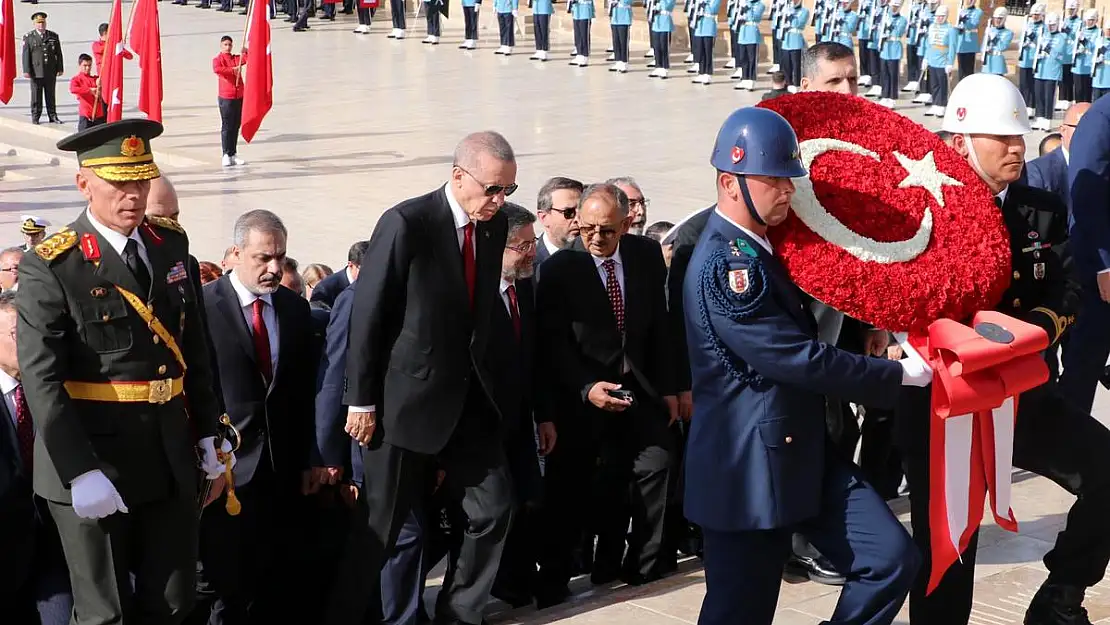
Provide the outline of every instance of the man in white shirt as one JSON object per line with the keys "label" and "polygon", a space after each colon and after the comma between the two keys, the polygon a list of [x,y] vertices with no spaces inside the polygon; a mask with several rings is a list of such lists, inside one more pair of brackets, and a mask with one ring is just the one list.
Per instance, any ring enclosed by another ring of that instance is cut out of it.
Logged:
{"label": "man in white shirt", "polygon": [[542,186],[537,196],[537,212],[543,231],[537,240],[535,263],[537,267],[553,254],[571,244],[579,235],[576,217],[578,202],[584,187],[582,183],[576,180],[564,177],[552,177]]}

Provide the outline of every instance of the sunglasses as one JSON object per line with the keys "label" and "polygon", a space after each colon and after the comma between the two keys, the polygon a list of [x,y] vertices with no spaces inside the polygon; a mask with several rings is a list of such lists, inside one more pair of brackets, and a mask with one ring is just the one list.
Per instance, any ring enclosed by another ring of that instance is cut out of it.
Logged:
{"label": "sunglasses", "polygon": [[577,208],[575,207],[565,208],[561,209],[552,207],[550,211],[559,213],[565,220],[573,220],[576,216]]}
{"label": "sunglasses", "polygon": [[490,197],[503,193],[505,197],[511,196],[517,189],[518,185],[514,183],[507,185],[485,184],[470,172],[460,166],[455,165],[462,171],[483,186],[485,196]]}

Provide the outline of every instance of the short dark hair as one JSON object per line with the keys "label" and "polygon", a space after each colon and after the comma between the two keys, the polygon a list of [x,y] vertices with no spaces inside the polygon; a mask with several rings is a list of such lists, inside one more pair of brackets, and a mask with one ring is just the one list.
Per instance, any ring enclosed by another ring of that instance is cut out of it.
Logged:
{"label": "short dark hair", "polygon": [[838,42],[827,41],[815,44],[806,49],[803,53],[801,75],[812,79],[816,73],[818,63],[823,60],[832,62],[847,58],[855,59],[855,55],[852,49]]}
{"label": "short dark hair", "polygon": [[98,27],[98,31],[99,35],[104,36],[107,32],[109,27],[109,23],[101,23]]}
{"label": "short dark hair", "polygon": [[592,183],[583,190],[579,203],[578,208],[581,209],[585,202],[595,195],[602,195],[606,196],[615,202],[622,216],[627,216],[629,212],[629,201],[627,195],[620,188],[613,184],[607,183]]}
{"label": "short dark hair", "polygon": [[1046,147],[1049,142],[1054,140],[1057,141],[1062,142],[1062,134],[1055,132],[1047,135],[1042,139],[1039,145],[1038,150],[1038,155],[1042,156],[1046,154]]}
{"label": "short dark hair", "polygon": [[361,267],[362,260],[369,246],[369,241],[366,240],[355,242],[349,249],[348,254],[348,262],[358,267]]}
{"label": "short dark hair", "polygon": [[774,71],[771,76],[772,83],[775,84],[785,83],[786,81],[785,73],[781,71]]}
{"label": "short dark hair", "polygon": [[644,236],[655,240],[661,242],[665,235],[674,227],[673,223],[666,221],[658,221],[648,226],[644,232]]}
{"label": "short dark hair", "polygon": [[534,214],[518,204],[506,202],[499,211],[506,216],[508,227],[507,235],[510,239],[519,229],[535,222],[537,217]]}
{"label": "short dark hair", "polygon": [[229,35],[223,35],[220,40],[221,44],[225,41],[229,42],[233,41],[232,37]]}
{"label": "short dark hair", "polygon": [[581,193],[585,187],[583,183],[577,180],[566,177],[557,176],[551,178],[546,181],[539,191],[537,197],[537,212],[549,212],[553,207],[552,200],[552,196],[555,191],[564,190],[573,190]]}
{"label": "short dark hair", "polygon": [[91,63],[93,59],[92,58],[91,56],[85,53],[81,53],[78,57],[78,63],[86,62],[87,61]]}

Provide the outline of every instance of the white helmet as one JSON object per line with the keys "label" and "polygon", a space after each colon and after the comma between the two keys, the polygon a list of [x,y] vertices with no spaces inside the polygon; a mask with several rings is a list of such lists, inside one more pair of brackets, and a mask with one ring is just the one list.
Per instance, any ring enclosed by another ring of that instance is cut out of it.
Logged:
{"label": "white helmet", "polygon": [[889,4],[893,8],[899,8],[903,5],[903,0],[890,0]]}
{"label": "white helmet", "polygon": [[1084,12],[1083,20],[1097,20],[1099,16],[1097,9],[1092,8],[1088,9]]}
{"label": "white helmet", "polygon": [[1004,19],[1008,18],[1008,10],[1004,7],[999,7],[994,9],[992,17],[995,18],[1000,18]]}
{"label": "white helmet", "polygon": [[1065,5],[1065,9],[1078,9],[1079,4],[1077,0],[1066,0]]}
{"label": "white helmet", "polygon": [[934,16],[941,16],[941,15],[946,17],[948,14],[948,9],[947,5],[941,5],[935,10]]}
{"label": "white helmet", "polygon": [[1046,4],[1042,3],[1037,3],[1033,5],[1030,11],[1030,15],[1039,15],[1044,16],[1046,12]]}
{"label": "white helmet", "polygon": [[1058,25],[1060,21],[1060,15],[1056,13],[1050,13],[1046,16],[1045,21],[1047,25]]}
{"label": "white helmet", "polygon": [[955,134],[983,134],[1001,136],[1025,135],[1031,132],[1025,102],[1016,86],[1008,79],[1000,75],[978,73],[967,76],[958,82],[949,99],[942,125],[942,130]]}

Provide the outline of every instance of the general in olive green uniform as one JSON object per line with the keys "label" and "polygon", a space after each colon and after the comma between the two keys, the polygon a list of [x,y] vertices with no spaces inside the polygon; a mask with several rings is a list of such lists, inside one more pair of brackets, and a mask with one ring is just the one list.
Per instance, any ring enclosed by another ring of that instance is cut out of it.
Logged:
{"label": "general in olive green uniform", "polygon": [[34,489],[49,502],[62,539],[74,591],[74,625],[118,623],[148,625],[180,623],[193,605],[198,523],[198,438],[202,467],[212,479],[213,442],[219,411],[200,314],[199,294],[187,273],[190,262],[186,233],[175,221],[143,216],[150,179],[160,175],[149,149],[149,140],[163,132],[161,124],[145,120],[126,120],[89,129],[58,142],[59,149],[78,152],[78,186],[90,205],[75,222],[36,246],[20,265],[17,342],[25,392],[37,430],[34,454]]}
{"label": "general in olive green uniform", "polygon": [[48,118],[51,123],[61,123],[56,111],[56,99],[55,92],[56,78],[64,73],[64,66],[60,39],[56,33],[46,29],[47,13],[37,12],[31,16],[36,28],[24,35],[22,55],[23,73],[29,80],[31,87],[31,117],[33,123],[38,124],[42,113],[44,96]]}

